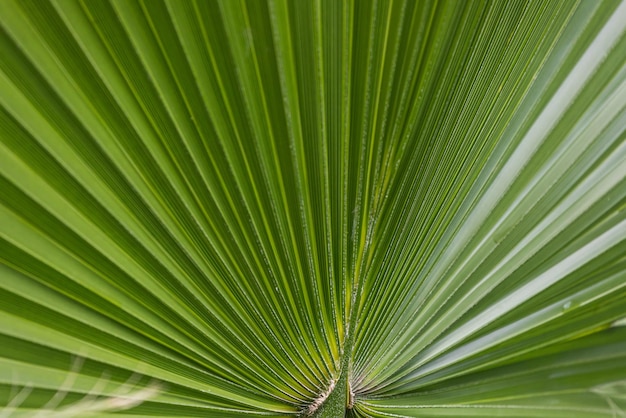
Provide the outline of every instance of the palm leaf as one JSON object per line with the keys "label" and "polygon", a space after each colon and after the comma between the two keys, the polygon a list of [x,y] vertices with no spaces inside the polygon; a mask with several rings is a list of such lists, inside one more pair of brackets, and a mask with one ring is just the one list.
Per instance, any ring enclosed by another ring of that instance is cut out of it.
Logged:
{"label": "palm leaf", "polygon": [[483,2],[344,1],[2,0],[0,14],[0,416],[246,416],[420,416],[622,417],[626,410],[626,216],[626,3],[617,1]]}

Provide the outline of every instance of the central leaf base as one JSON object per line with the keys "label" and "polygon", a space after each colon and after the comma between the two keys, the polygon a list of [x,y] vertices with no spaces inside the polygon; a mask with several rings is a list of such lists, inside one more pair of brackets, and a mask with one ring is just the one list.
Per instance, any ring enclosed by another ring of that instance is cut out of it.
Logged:
{"label": "central leaf base", "polygon": [[314,418],[333,418],[344,417],[349,403],[349,394],[347,374],[345,367],[340,376],[333,389],[326,399],[316,409],[311,416]]}

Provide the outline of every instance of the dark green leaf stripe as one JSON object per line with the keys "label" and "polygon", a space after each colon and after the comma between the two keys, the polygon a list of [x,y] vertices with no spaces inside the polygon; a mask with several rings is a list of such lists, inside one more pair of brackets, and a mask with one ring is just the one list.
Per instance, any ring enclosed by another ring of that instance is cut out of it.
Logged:
{"label": "dark green leaf stripe", "polygon": [[587,1],[315,0],[1,0],[0,5],[0,417],[127,416],[208,417],[269,416],[362,417],[493,416],[526,417],[619,417],[626,413],[626,3],[615,0]]}

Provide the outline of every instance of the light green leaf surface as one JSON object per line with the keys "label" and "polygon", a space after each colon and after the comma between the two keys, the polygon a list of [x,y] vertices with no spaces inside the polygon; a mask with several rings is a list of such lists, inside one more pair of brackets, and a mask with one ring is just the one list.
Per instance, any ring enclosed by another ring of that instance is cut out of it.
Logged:
{"label": "light green leaf surface", "polygon": [[626,2],[614,0],[477,2],[390,0],[342,1],[234,0],[0,0],[0,417],[118,416],[123,417],[340,416],[403,417],[420,416],[617,417],[626,415]]}

